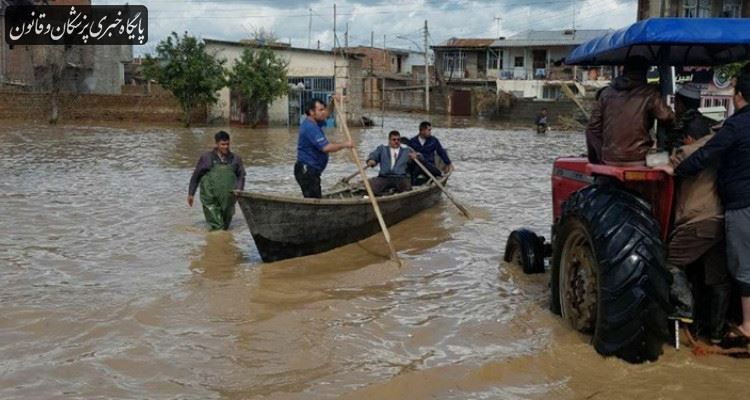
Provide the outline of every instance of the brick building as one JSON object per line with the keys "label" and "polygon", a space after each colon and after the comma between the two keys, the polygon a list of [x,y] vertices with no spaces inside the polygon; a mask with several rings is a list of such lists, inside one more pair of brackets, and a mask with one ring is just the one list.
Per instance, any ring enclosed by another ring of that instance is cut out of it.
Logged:
{"label": "brick building", "polygon": [[105,94],[119,94],[124,83],[125,64],[132,62],[133,54],[132,45],[107,45],[65,46],[61,45],[11,46],[5,43],[4,12],[8,5],[91,5],[91,0],[24,0],[18,1],[0,0],[0,38],[0,87],[21,90],[46,91],[51,90],[53,86],[65,92]]}
{"label": "brick building", "polygon": [[638,11],[637,15],[639,20],[655,17],[709,17],[732,18],[745,18],[750,17],[750,0],[639,0],[638,5]]}

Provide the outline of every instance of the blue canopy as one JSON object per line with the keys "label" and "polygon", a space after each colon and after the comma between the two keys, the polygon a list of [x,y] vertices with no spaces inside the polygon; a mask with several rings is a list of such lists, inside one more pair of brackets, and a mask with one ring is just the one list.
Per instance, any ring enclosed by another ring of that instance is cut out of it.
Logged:
{"label": "blue canopy", "polygon": [[655,18],[637,22],[630,26],[591,40],[575,48],[564,61],[569,65],[622,65],[627,58],[637,55],[645,57],[657,65],[664,61],[667,65],[684,66],[704,66],[725,64],[742,60],[747,60],[750,54],[750,19],[731,18]]}

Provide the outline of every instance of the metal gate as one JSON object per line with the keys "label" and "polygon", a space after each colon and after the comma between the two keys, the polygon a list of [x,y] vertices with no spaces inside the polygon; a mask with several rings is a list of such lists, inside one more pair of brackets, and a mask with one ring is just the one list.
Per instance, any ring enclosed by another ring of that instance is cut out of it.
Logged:
{"label": "metal gate", "polygon": [[327,103],[335,92],[335,82],[333,77],[289,77],[288,82],[290,89],[288,95],[289,102],[288,113],[289,113],[288,122],[288,126],[295,126],[299,125],[304,117],[304,109],[306,104],[314,98],[320,99]]}
{"label": "metal gate", "polygon": [[455,90],[451,92],[450,101],[450,114],[457,116],[471,116],[471,90]]}

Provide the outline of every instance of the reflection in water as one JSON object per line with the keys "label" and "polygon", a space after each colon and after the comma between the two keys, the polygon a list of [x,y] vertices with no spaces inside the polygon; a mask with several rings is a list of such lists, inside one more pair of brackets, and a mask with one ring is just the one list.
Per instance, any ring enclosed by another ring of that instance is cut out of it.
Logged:
{"label": "reflection in water", "polygon": [[206,242],[200,252],[200,256],[191,263],[190,269],[209,279],[222,280],[232,278],[236,274],[238,267],[243,261],[242,255],[235,243],[234,238],[232,233],[228,231],[214,231],[206,233]]}
{"label": "reflection in water", "polygon": [[[405,266],[389,263],[381,235],[319,255],[263,265],[239,211],[229,232],[207,233],[200,207],[189,208],[184,204],[190,172],[200,152],[211,147],[214,130],[125,126],[96,127],[5,125],[0,135],[0,253],[0,398],[176,398],[279,399],[344,398],[369,399],[416,398],[456,399],[475,398],[731,398],[747,389],[748,363],[719,357],[695,358],[687,352],[669,350],[655,365],[631,366],[614,359],[602,359],[591,348],[588,337],[574,333],[548,312],[547,276],[526,276],[499,261],[508,232],[525,225],[548,237],[551,218],[550,171],[555,156],[583,153],[583,135],[555,132],[539,136],[529,130],[508,130],[463,119],[433,120],[433,131],[448,149],[457,167],[448,186],[477,218],[467,222],[447,201],[392,228],[391,232]],[[296,132],[283,129],[254,130],[230,129],[233,149],[246,161],[248,190],[299,193],[290,169],[295,157]],[[387,140],[385,133],[394,128],[409,136],[415,133],[420,116],[388,117],[384,127],[354,133],[361,155]],[[343,152],[334,155],[323,179],[326,187],[354,171],[350,160]]]}

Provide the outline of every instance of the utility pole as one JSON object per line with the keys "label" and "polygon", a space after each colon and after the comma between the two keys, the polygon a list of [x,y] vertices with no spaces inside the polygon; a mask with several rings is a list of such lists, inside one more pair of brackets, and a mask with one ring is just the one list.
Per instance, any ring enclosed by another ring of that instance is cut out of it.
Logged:
{"label": "utility pole", "polygon": [[308,49],[311,48],[311,41],[312,21],[312,8],[309,8],[309,13],[308,32],[308,43],[307,47]]}
{"label": "utility pole", "polygon": [[424,29],[424,52],[425,74],[425,110],[429,115],[430,109],[430,78],[428,56],[428,22],[429,21],[425,20]]}
{"label": "utility pole", "polygon": [[[333,71],[333,91],[336,95],[337,74],[338,70],[337,61],[336,48],[337,50],[336,22],[337,16],[336,4],[334,2],[333,7],[333,42],[332,51],[334,60]],[[343,117],[346,119],[346,116]]]}
{"label": "utility pole", "polygon": [[381,107],[381,127],[384,127],[384,116],[386,96],[386,83],[385,76],[386,72],[389,68],[389,63],[387,62],[386,39],[386,35],[384,35],[383,46],[383,53],[384,67],[382,80]]}
{"label": "utility pole", "polygon": [[572,29],[575,33],[576,25],[576,0],[572,0],[573,4],[573,14],[572,25]]}
{"label": "utility pole", "polygon": [[349,44],[348,46],[349,42],[348,43],[349,36],[348,31],[349,25],[347,21],[346,25],[345,38],[345,48],[347,48],[348,50]]}
{"label": "utility pole", "polygon": [[370,47],[373,48],[374,46],[374,31],[371,31],[371,43]]}

